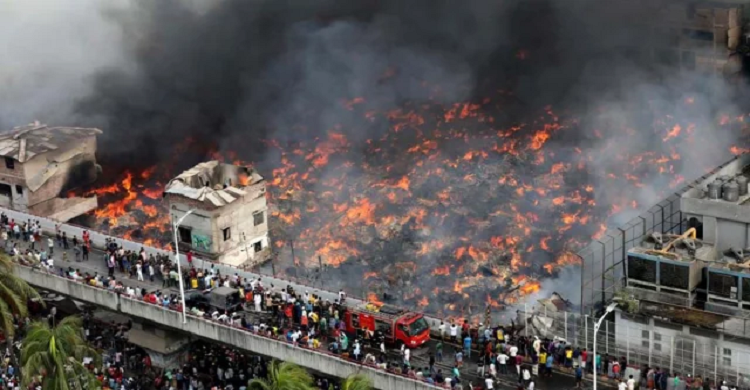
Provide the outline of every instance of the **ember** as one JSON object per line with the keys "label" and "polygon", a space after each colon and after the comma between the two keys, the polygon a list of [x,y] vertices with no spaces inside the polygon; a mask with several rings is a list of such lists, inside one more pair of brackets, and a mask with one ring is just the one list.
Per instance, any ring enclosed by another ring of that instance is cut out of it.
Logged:
{"label": "ember", "polygon": [[[667,153],[652,151],[621,151],[612,135],[629,134],[630,129],[598,129],[593,135],[604,144],[595,150],[551,145],[580,124],[576,118],[547,106],[527,122],[503,125],[500,120],[503,104],[502,97],[474,102],[460,102],[445,107],[434,104],[406,104],[397,110],[380,112],[369,107],[367,98],[342,99],[342,108],[361,117],[361,126],[387,125],[388,130],[381,138],[368,140],[365,155],[335,128],[322,139],[287,144],[279,140],[267,140],[267,144],[279,157],[271,166],[257,166],[270,174],[268,200],[273,206],[270,219],[277,265],[292,265],[290,248],[293,244],[299,267],[318,268],[319,261],[328,266],[323,276],[332,291],[341,286],[357,291],[373,302],[381,302],[377,294],[386,292],[400,303],[415,306],[429,312],[462,317],[482,314],[485,307],[504,308],[541,289],[543,279],[557,276],[561,267],[578,264],[578,257],[572,252],[588,239],[604,233],[610,217],[639,211],[640,205],[632,196],[642,185],[660,180],[675,189],[684,179],[676,173],[683,162],[676,146]],[[169,241],[169,216],[160,200],[163,185],[178,169],[167,163],[138,172],[127,172],[117,181],[89,190],[101,197],[102,208],[94,212],[96,228],[159,245],[166,245]],[[654,121],[653,136],[668,145],[677,142],[697,142],[694,123],[679,123],[667,115]],[[237,162],[237,154],[210,152],[206,156]],[[740,122],[722,115],[718,125],[735,126]],[[731,153],[741,153],[746,149],[733,147]]]}

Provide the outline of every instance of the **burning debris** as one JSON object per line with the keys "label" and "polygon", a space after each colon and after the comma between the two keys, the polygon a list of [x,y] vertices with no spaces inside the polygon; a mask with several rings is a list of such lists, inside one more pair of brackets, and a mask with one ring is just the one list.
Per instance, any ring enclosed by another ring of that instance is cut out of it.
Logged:
{"label": "burning debris", "polygon": [[[465,316],[482,314],[487,306],[500,310],[541,289],[540,279],[555,277],[560,267],[578,264],[578,257],[571,252],[589,237],[602,233],[609,216],[640,207],[625,192],[603,193],[606,189],[594,187],[598,182],[609,188],[638,187],[637,180],[651,180],[662,175],[677,185],[672,173],[681,160],[677,152],[666,156],[647,151],[637,155],[618,156],[615,148],[586,153],[573,146],[564,154],[560,147],[548,151],[544,146],[576,124],[575,118],[566,118],[548,109],[534,121],[504,129],[488,113],[491,102],[480,104],[459,104],[447,108],[439,115],[428,115],[431,110],[376,113],[361,107],[364,122],[385,121],[392,130],[379,140],[371,140],[362,160],[361,151],[351,149],[345,135],[331,131],[326,139],[288,145],[278,140],[267,140],[268,148],[279,151],[279,165],[269,171],[269,222],[277,266],[288,264],[286,271],[300,277],[302,268],[324,268],[318,275],[334,289],[337,284],[362,291],[362,296],[382,297],[385,292],[395,301],[414,305],[428,311]],[[108,200],[105,207],[95,212],[95,226],[164,244],[169,243],[167,206],[155,199],[168,172],[155,168],[139,173],[126,173],[121,182],[91,190]],[[611,159],[623,159],[620,172],[610,171],[603,177],[590,177],[597,169],[590,165],[605,153]],[[236,155],[212,153],[212,157],[240,163]],[[597,197],[620,199],[619,203],[598,204]],[[460,129],[475,125],[487,129],[469,133]]]}
{"label": "burning debris", "polygon": [[[160,198],[166,184],[182,171],[206,159],[253,167],[267,178],[268,219],[275,268],[289,275],[314,277],[333,290],[339,287],[421,308],[432,313],[468,316],[495,307],[498,311],[540,290],[578,260],[572,253],[583,243],[604,232],[608,224],[622,223],[683,182],[682,173],[696,176],[725,158],[730,146],[748,135],[742,103],[724,79],[665,66],[661,53],[678,53],[670,37],[658,37],[664,20],[659,2],[617,2],[583,1],[571,8],[558,1],[476,1],[463,7],[426,1],[347,2],[335,0],[291,6],[277,0],[258,4],[234,0],[222,0],[197,13],[178,1],[147,2],[107,19],[124,39],[124,63],[95,72],[86,94],[75,100],[75,119],[107,124],[105,178],[101,187],[76,192],[101,197],[103,205],[78,223],[157,246],[170,243],[168,204]],[[55,28],[70,26],[69,18],[61,18]],[[560,283],[573,286],[578,281],[566,279]],[[730,152],[747,150],[738,143]],[[37,65],[41,59],[36,55],[28,64]],[[633,29],[634,19],[644,24]]]}

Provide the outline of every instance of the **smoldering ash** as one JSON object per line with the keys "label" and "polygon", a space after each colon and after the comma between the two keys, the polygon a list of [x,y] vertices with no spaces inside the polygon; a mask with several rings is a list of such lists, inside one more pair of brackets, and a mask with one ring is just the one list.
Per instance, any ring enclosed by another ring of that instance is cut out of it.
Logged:
{"label": "smoldering ash", "polygon": [[[139,3],[106,12],[102,20],[121,31],[117,45],[123,60],[105,67],[85,68],[90,89],[77,95],[66,119],[106,129],[98,151],[106,179],[91,191],[102,195],[104,205],[90,217],[93,227],[160,245],[169,243],[168,217],[159,192],[171,177],[200,161],[212,158],[253,165],[268,179],[273,243],[279,271],[321,279],[333,289],[341,285],[359,295],[382,299],[385,291],[397,301],[435,313],[460,316],[483,315],[486,305],[500,310],[541,290],[561,290],[572,281],[556,279],[562,267],[575,267],[575,250],[613,223],[624,220],[710,167],[743,150],[745,100],[721,74],[707,75],[662,65],[640,53],[647,42],[659,41],[635,25],[656,22],[652,2],[538,1],[467,1],[459,5],[430,1],[298,2],[227,0],[202,4],[171,1]],[[23,107],[15,107],[15,118],[24,119]]]}

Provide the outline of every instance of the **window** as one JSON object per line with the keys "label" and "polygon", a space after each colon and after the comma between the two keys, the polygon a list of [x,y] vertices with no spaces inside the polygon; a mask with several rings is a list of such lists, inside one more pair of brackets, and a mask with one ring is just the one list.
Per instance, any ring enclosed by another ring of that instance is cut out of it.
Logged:
{"label": "window", "polygon": [[15,163],[14,159],[13,159],[9,157],[5,157],[5,162],[6,168],[13,170],[14,168],[14,163]]}
{"label": "window", "polygon": [[0,184],[0,195],[8,197],[12,197],[12,190],[10,185],[6,184]]}
{"label": "window", "polygon": [[253,244],[254,250],[256,253],[261,251],[262,249],[262,243],[259,241]]}
{"label": "window", "polygon": [[253,213],[254,226],[256,226],[260,225],[264,223],[264,214],[263,212]]}
{"label": "window", "polygon": [[229,241],[227,240],[231,239],[231,231],[229,227],[224,229],[223,230],[223,240],[225,241]]}
{"label": "window", "polygon": [[180,226],[178,229],[179,237],[181,242],[185,243],[192,244],[192,240],[191,229],[187,227]]}
{"label": "window", "polygon": [[731,349],[727,348],[723,348],[723,355],[722,362],[723,360],[723,365],[727,366],[731,366],[732,365],[732,361],[731,357],[732,353]]}
{"label": "window", "polygon": [[23,187],[20,185],[16,185],[15,187],[16,189],[16,193],[19,195],[23,195]]}
{"label": "window", "polygon": [[351,316],[351,321],[352,327],[356,328],[354,329],[359,329],[360,326],[359,315],[353,313]]}
{"label": "window", "polygon": [[649,341],[650,335],[648,330],[642,330],[642,339],[641,346],[646,349],[648,349],[650,346],[650,339]]}

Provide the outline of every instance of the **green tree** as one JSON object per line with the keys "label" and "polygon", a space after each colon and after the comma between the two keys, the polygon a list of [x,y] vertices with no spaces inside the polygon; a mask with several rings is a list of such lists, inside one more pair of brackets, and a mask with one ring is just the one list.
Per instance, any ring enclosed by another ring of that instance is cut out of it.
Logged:
{"label": "green tree", "polygon": [[79,316],[71,316],[65,318],[52,328],[44,321],[35,322],[31,324],[23,341],[21,353],[22,377],[22,387],[27,387],[36,378],[41,378],[42,388],[46,390],[79,390],[84,388],[95,389],[99,386],[95,377],[83,364],[84,357],[92,358],[97,365],[101,364],[99,354],[87,344],[82,335],[82,322]]}
{"label": "green tree", "polygon": [[0,253],[0,328],[7,339],[11,341],[15,335],[15,330],[13,324],[13,316],[17,315],[23,318],[28,315],[28,300],[35,299],[43,303],[37,291],[32,288],[22,279],[15,275],[13,271],[15,265],[10,256],[4,253]]}
{"label": "green tree", "polygon": [[313,378],[307,370],[293,363],[273,361],[268,373],[268,378],[264,379],[252,379],[248,384],[248,389],[269,390],[310,390],[314,389],[313,382]]}
{"label": "green tree", "polygon": [[341,389],[344,390],[369,390],[373,389],[373,383],[370,377],[364,374],[353,374],[348,376],[343,382]]}

